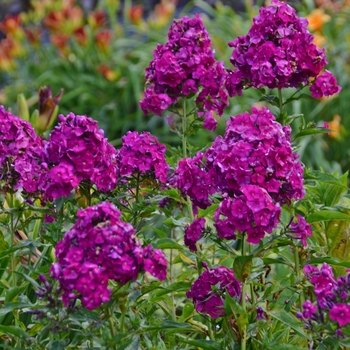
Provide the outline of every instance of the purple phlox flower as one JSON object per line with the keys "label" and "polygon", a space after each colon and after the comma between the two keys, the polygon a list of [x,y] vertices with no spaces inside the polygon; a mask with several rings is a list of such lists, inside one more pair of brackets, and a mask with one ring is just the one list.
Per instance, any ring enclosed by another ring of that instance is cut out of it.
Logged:
{"label": "purple phlox flower", "polygon": [[48,169],[46,173],[41,176],[39,186],[41,190],[45,192],[45,198],[52,199],[62,196],[66,196],[83,181],[88,181],[102,191],[109,191],[115,188],[117,182],[116,167],[116,150],[108,142],[104,135],[103,130],[99,129],[96,121],[85,116],[76,115],[69,113],[65,118],[62,114],[58,117],[59,123],[51,133],[49,139],[43,142],[43,155],[42,160]]}
{"label": "purple phlox flower", "polygon": [[304,318],[308,319],[310,318],[315,314],[317,310],[317,306],[313,304],[310,300],[308,300],[304,302],[302,306],[303,306],[303,310],[302,314]]}
{"label": "purple phlox flower", "polygon": [[316,77],[322,70],[327,63],[323,49],[317,48],[313,41],[313,36],[307,29],[307,21],[298,17],[295,10],[285,2],[279,1],[273,1],[271,5],[260,9],[259,15],[253,18],[253,24],[247,35],[239,37],[228,44],[234,48],[230,61],[236,69],[229,72],[229,77],[226,81],[226,86],[230,96],[240,95],[244,86],[259,88],[266,85],[269,89],[280,88],[297,87],[301,84],[308,85],[310,78]]}
{"label": "purple phlox flower", "polygon": [[334,289],[338,286],[336,281],[331,267],[327,263],[323,263],[321,269],[307,265],[304,267],[304,271],[308,279],[314,286],[314,290],[317,300],[320,304],[321,308],[323,308],[328,297],[334,297]]}
{"label": "purple phlox flower", "polygon": [[180,161],[177,168],[175,169],[173,178],[171,180],[172,185],[180,190],[184,195],[189,197],[195,206],[204,209],[210,206],[211,202],[208,197],[216,192],[216,173],[213,171],[207,171],[206,165],[203,161],[203,153],[199,152],[194,158],[185,158]]}
{"label": "purple phlox flower", "polygon": [[[198,94],[195,101],[200,111],[204,113],[214,111],[221,115],[228,104],[228,94],[225,88],[225,82],[227,74],[223,62],[215,61],[214,52],[211,48],[211,42],[207,31],[199,15],[197,13],[194,18],[184,17],[173,22],[168,33],[168,41],[164,44],[159,44],[154,52],[154,56],[146,70],[146,88],[144,97],[140,104],[141,108],[146,115],[150,112],[159,116],[171,105],[177,102],[180,98]],[[216,126],[215,120],[207,117],[203,126],[209,130],[214,130]]]}
{"label": "purple phlox flower", "polygon": [[330,311],[329,315],[332,320],[337,321],[340,327],[342,327],[350,323],[350,305],[346,304],[335,304]]}
{"label": "purple phlox flower", "polygon": [[156,179],[164,183],[167,181],[169,169],[169,165],[167,163],[165,158],[166,146],[162,144],[160,144],[157,138],[148,132],[143,132],[140,134],[136,131],[133,132],[129,131],[126,135],[122,137],[122,146],[117,155],[117,161],[120,177],[125,177],[138,174]]}
{"label": "purple phlox flower", "polygon": [[234,272],[231,270],[223,266],[218,266],[220,267],[205,270],[194,282],[190,290],[186,293],[187,297],[193,300],[197,312],[207,314],[213,318],[217,318],[225,315],[224,304],[225,293],[228,293],[231,297],[235,297],[238,301],[241,296],[241,284],[234,276]]}
{"label": "purple phlox flower", "polygon": [[276,122],[274,116],[266,107],[260,109],[252,108],[252,115],[247,112],[230,118],[227,125],[224,137],[218,136],[205,154],[207,172],[212,171],[216,173],[217,189],[222,193],[226,193],[232,196],[238,191],[242,185],[256,185],[266,190],[273,199],[281,204],[288,203],[293,199],[299,199],[304,196],[303,181],[303,169],[301,164],[297,159],[297,155],[293,153],[290,136],[290,128],[282,126]]}
{"label": "purple phlox flower", "polygon": [[30,123],[6,111],[4,107],[0,105],[0,180],[4,181],[6,187],[13,190],[23,188],[25,192],[32,194],[38,190],[38,182],[41,175],[44,170],[41,166],[42,144],[40,137],[36,135],[35,131]]}
{"label": "purple phlox flower", "polygon": [[301,240],[304,247],[308,246],[307,245],[306,238],[312,236],[312,230],[311,225],[306,222],[305,218],[299,215],[297,215],[297,222],[292,222],[290,226],[289,230],[292,234],[296,236],[296,238]]}
{"label": "purple phlox flower", "polygon": [[342,88],[341,87],[337,85],[337,81],[336,79],[330,71],[326,70],[322,73],[322,74],[318,76],[310,87],[310,89],[313,98],[320,98],[324,96],[330,96],[336,94],[340,92]]}
{"label": "purple phlox flower", "polygon": [[265,319],[264,313],[264,309],[263,308],[259,306],[259,307],[256,308],[256,312],[257,316],[256,315],[256,320],[261,320]]}
{"label": "purple phlox flower", "polygon": [[167,263],[166,258],[162,251],[158,249],[153,249],[151,245],[150,245],[145,248],[144,254],[145,254],[143,265],[144,263],[144,270],[148,272],[153,276],[159,279],[160,280],[164,280],[166,277]]}
{"label": "purple phlox flower", "polygon": [[88,309],[94,309],[110,299],[111,291],[108,287],[108,280],[112,280],[123,285],[130,281],[136,280],[140,272],[147,271],[157,278],[162,279],[166,277],[167,262],[164,255],[161,251],[150,246],[143,248],[135,236],[135,230],[130,224],[120,220],[121,212],[110,203],[105,202],[101,204],[78,211],[76,222],[70,230],[66,232],[63,240],[59,241],[56,247],[56,256],[58,261],[51,266],[51,277],[59,281],[63,293],[62,298],[65,306],[68,306],[72,299],[81,298],[82,305]]}
{"label": "purple phlox flower", "polygon": [[202,236],[204,231],[205,225],[205,219],[203,218],[196,218],[192,223],[185,228],[185,232],[184,241],[186,246],[192,251],[197,251],[196,243]]}
{"label": "purple phlox flower", "polygon": [[214,218],[218,236],[225,239],[236,239],[235,230],[242,232],[247,231],[247,242],[258,244],[264,237],[266,233],[271,233],[273,229],[277,226],[281,210],[280,206],[274,203],[272,199],[269,195],[266,190],[255,185],[245,185],[240,188],[242,194],[235,197],[236,198],[227,197],[223,199],[215,213]]}

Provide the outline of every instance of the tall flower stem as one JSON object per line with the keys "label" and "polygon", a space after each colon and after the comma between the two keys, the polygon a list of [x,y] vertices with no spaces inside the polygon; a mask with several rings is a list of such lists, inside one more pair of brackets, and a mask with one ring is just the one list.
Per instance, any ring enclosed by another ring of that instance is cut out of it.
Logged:
{"label": "tall flower stem", "polygon": [[[14,196],[12,192],[9,196],[10,217],[10,230],[11,242],[11,246],[13,247],[15,243],[15,236],[14,229],[15,231],[14,218],[13,210],[14,208]],[[11,254],[11,268],[12,282],[12,286],[16,288],[16,284],[17,284],[15,271],[16,267],[16,261],[15,254]]]}
{"label": "tall flower stem", "polygon": [[[294,248],[294,252],[295,270],[298,284],[301,278],[300,261],[299,255],[299,251],[297,246],[295,246]],[[305,300],[303,289],[302,291],[301,289],[299,298],[300,304],[300,309]]]}
{"label": "tall flower stem", "polygon": [[[108,322],[109,326],[112,339],[114,339],[116,335],[115,329],[113,321],[113,310],[110,308],[108,312]],[[117,346],[115,345],[114,344],[113,349],[117,349]]]}
{"label": "tall flower stem", "polygon": [[[187,117],[186,104],[186,100],[187,99],[183,98],[182,111],[182,141],[183,153],[183,157],[186,158],[187,156],[187,135],[186,137],[187,129]],[[187,206],[191,222],[193,222],[194,218],[193,210],[191,201],[189,197],[187,195]]]}
{"label": "tall flower stem", "polygon": [[[243,276],[242,289],[242,308],[244,313],[246,313],[246,298],[245,300],[246,295],[247,285],[245,280]],[[247,336],[246,338],[247,327],[248,326],[244,325],[243,330],[243,334],[241,344],[241,350],[246,350],[246,344]],[[241,255],[244,256],[246,255],[246,238],[244,232],[242,235],[242,242]]]}
{"label": "tall flower stem", "polygon": [[279,106],[281,120],[281,123],[284,127],[285,123],[283,111],[283,101],[282,90],[280,89],[278,89]]}

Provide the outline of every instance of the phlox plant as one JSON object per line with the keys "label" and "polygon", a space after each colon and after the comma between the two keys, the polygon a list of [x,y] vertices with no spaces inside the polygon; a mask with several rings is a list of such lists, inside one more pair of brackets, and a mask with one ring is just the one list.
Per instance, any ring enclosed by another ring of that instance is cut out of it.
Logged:
{"label": "phlox plant", "polygon": [[[209,35],[199,15],[178,19],[171,25],[166,42],[155,47],[153,58],[145,70],[147,83],[140,106],[145,114],[154,114],[167,119],[170,131],[179,136],[181,146],[174,147],[160,143],[157,137],[148,132],[129,131],[121,139],[121,147],[113,148],[96,121],[84,115],[60,115],[54,130],[38,133],[30,123],[1,108],[0,112],[1,270],[0,346],[4,348],[59,349],[95,348],[108,349],[344,349],[349,347],[350,282],[345,269],[350,268],[348,234],[350,221],[347,176],[304,168],[298,156],[298,141],[302,136],[332,132],[325,124],[322,128],[306,122],[302,114],[288,115],[286,105],[301,98],[318,98],[339,93],[342,89],[328,69],[324,51],[314,44],[305,19],[299,18],[293,8],[284,2],[273,0],[271,5],[260,9],[247,34],[228,43],[233,48],[230,68],[216,60]],[[261,93],[261,100],[248,111],[228,118],[225,132],[202,150],[191,145],[191,137],[203,128],[211,132],[233,96],[244,94],[246,89],[255,89]],[[311,95],[302,91],[309,88]]]}

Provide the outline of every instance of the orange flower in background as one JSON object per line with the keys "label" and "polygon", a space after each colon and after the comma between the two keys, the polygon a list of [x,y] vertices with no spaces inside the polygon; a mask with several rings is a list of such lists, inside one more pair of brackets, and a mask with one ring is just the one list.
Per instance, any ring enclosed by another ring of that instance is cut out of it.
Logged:
{"label": "orange flower in background", "polygon": [[317,47],[322,48],[323,46],[326,42],[327,41],[325,37],[322,35],[318,33],[314,33],[314,38],[313,42]]}
{"label": "orange flower in background", "polygon": [[328,128],[333,131],[327,134],[330,138],[336,139],[340,137],[341,123],[341,118],[339,114],[335,114],[332,121],[328,122]]}
{"label": "orange flower in background", "polygon": [[15,69],[15,63],[12,59],[7,53],[1,45],[2,41],[0,43],[0,70],[7,72],[9,72]]}
{"label": "orange flower in background", "polygon": [[63,11],[65,21],[64,25],[65,24],[64,28],[67,33],[71,33],[83,25],[83,12],[81,8],[77,6],[70,8]]}
{"label": "orange flower in background", "polygon": [[15,40],[12,36],[8,35],[5,39],[1,40],[0,43],[1,47],[8,56],[12,58],[13,57],[19,57],[25,52],[19,42]]}
{"label": "orange flower in background", "polygon": [[101,75],[106,79],[111,82],[116,81],[118,77],[118,74],[105,64],[102,64],[98,66],[98,70]]}
{"label": "orange flower in background", "polygon": [[41,29],[39,28],[34,27],[34,28],[24,28],[25,34],[29,42],[34,46],[39,45],[40,43]]}
{"label": "orange flower in background", "polygon": [[53,45],[57,47],[60,51],[62,53],[68,52],[67,51],[68,47],[67,45],[69,40],[69,36],[65,34],[59,33],[55,33],[50,36],[50,39]]}
{"label": "orange flower in background", "polygon": [[130,22],[134,24],[135,25],[140,25],[142,22],[143,17],[144,9],[142,5],[135,5],[130,8],[129,17]]}
{"label": "orange flower in background", "polygon": [[64,15],[62,11],[54,11],[52,12],[51,12],[44,18],[43,23],[45,27],[55,32],[61,30],[63,25],[64,19]]}
{"label": "orange flower in background", "polygon": [[88,42],[88,38],[87,36],[86,29],[83,27],[79,27],[81,28],[76,29],[73,34],[78,43],[82,46],[87,46]]}
{"label": "orange flower in background", "polygon": [[91,27],[93,30],[103,27],[107,22],[107,18],[104,11],[102,10],[97,10],[95,11],[90,13],[88,17],[88,23]]}
{"label": "orange flower in background", "polygon": [[151,17],[149,21],[150,25],[154,27],[159,28],[164,27],[169,21],[172,17],[175,11],[178,0],[161,0],[161,3],[160,3],[155,6],[154,13]]}
{"label": "orange flower in background", "polygon": [[307,19],[309,23],[308,25],[309,29],[313,31],[317,31],[321,32],[324,24],[325,23],[329,22],[331,19],[331,17],[325,13],[323,9],[315,9],[305,18]]}
{"label": "orange flower in background", "polygon": [[95,41],[97,46],[102,52],[107,53],[110,51],[110,46],[111,40],[113,35],[111,30],[100,30],[95,36]]}
{"label": "orange flower in background", "polygon": [[21,30],[21,19],[19,14],[17,15],[6,15],[6,16],[2,22],[0,22],[0,30],[5,34],[9,34],[16,35],[17,32]]}

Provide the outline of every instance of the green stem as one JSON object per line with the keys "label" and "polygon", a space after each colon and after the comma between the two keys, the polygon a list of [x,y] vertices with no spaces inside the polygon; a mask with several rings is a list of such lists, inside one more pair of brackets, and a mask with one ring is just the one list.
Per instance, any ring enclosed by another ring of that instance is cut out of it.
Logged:
{"label": "green stem", "polygon": [[[10,211],[10,226],[11,244],[12,248],[15,244],[15,236],[14,229],[15,231],[14,220],[14,216],[13,212],[14,206],[14,199],[13,194],[12,192],[9,196],[9,205],[11,210]],[[16,287],[16,283],[17,284],[15,271],[16,265],[16,260],[14,252],[11,256],[11,267],[12,281],[13,287]]]}
{"label": "green stem", "polygon": [[280,89],[278,89],[279,106],[280,112],[281,123],[284,127],[285,123],[283,111],[283,101],[282,90]]}
{"label": "green stem", "polygon": [[[186,158],[187,156],[187,139],[186,135],[187,129],[187,119],[186,104],[186,100],[187,99],[183,98],[182,113],[182,141],[183,153],[183,157]],[[187,206],[190,218],[190,221],[193,222],[194,218],[193,210],[191,201],[189,197],[187,195]]]}
{"label": "green stem", "polygon": [[[244,279],[242,283],[242,304],[243,312],[246,313],[246,298],[245,300],[246,295],[247,285],[245,279]],[[241,344],[241,350],[246,350],[246,339],[247,341],[246,333],[247,329],[245,328],[248,326],[244,325],[243,330],[243,334]],[[244,256],[246,255],[246,242],[245,235],[243,232],[242,237],[242,244],[241,255]]]}
{"label": "green stem", "polygon": [[[297,280],[298,285],[300,281],[301,280],[301,276],[300,263],[298,247],[296,246],[295,245],[294,250],[295,269]],[[303,289],[302,291],[301,289],[299,298],[300,304],[300,309],[305,300]]]}
{"label": "green stem", "polygon": [[136,203],[138,203],[139,197],[139,192],[140,178],[140,174],[138,171],[137,177],[136,190],[135,199]]}
{"label": "green stem", "polygon": [[[109,314],[108,321],[111,335],[112,339],[114,339],[116,335],[116,334],[112,318],[113,317],[113,313],[112,310],[109,310]],[[116,343],[113,347],[113,349],[117,349]],[[123,317],[123,314],[122,315]]]}
{"label": "green stem", "polygon": [[[252,304],[255,304],[255,300],[254,287],[252,283],[250,283],[250,288],[251,300]],[[248,249],[250,255],[252,252],[252,245],[250,244],[248,244]]]}
{"label": "green stem", "polygon": [[182,109],[183,107],[182,124],[183,133],[182,138],[183,156],[185,159],[187,156],[187,139],[186,135],[187,127],[187,123],[186,104],[186,100],[187,99],[183,98],[183,102]]}
{"label": "green stem", "polygon": [[215,340],[215,337],[213,331],[213,326],[212,328],[213,324],[212,325],[213,321],[215,326],[215,319],[209,319],[208,322],[208,331],[210,340]]}
{"label": "green stem", "polygon": [[[169,276],[170,282],[173,283],[173,249],[170,249],[170,257]],[[172,306],[173,306],[172,311],[173,315],[173,319],[176,323],[176,312],[175,303],[174,292],[171,292]],[[174,237],[174,231],[172,228],[170,232],[171,237],[170,237],[172,241]]]}

